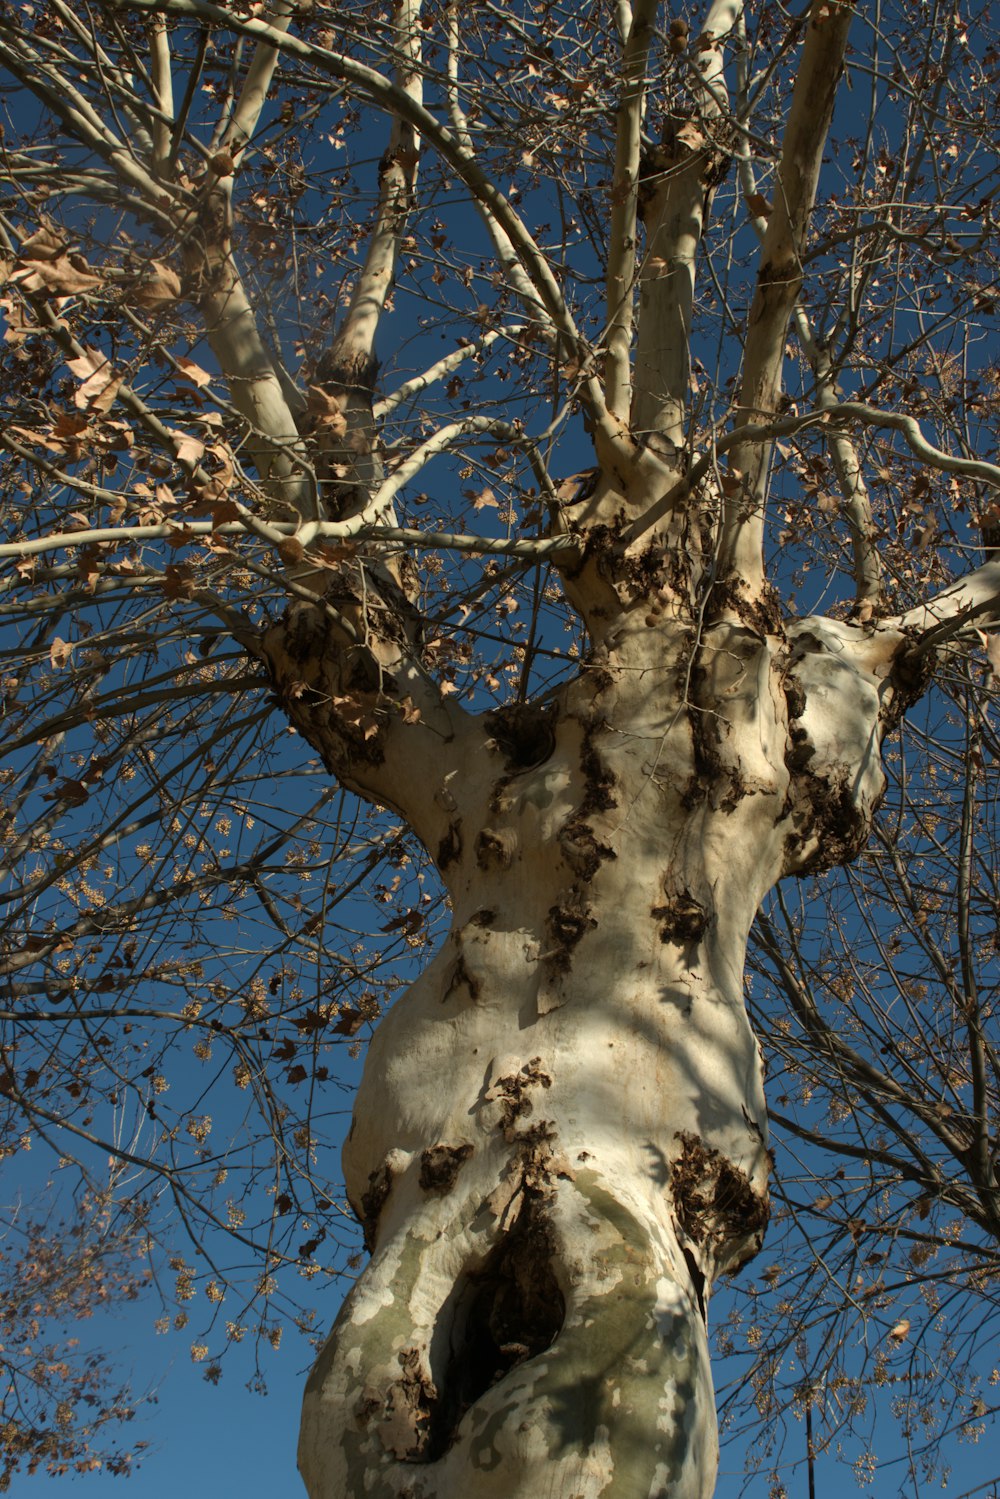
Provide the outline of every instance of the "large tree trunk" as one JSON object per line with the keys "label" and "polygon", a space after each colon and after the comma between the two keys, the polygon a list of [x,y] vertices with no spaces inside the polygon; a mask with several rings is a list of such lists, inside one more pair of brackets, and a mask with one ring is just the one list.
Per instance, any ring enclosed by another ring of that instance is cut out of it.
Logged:
{"label": "large tree trunk", "polygon": [[742,1003],[745,943],[758,903],[780,875],[846,857],[864,834],[882,782],[877,749],[888,704],[888,667],[901,636],[813,620],[766,636],[734,623],[696,631],[637,611],[628,613],[590,666],[548,706],[466,719],[425,791],[448,821],[434,853],[452,897],[453,927],[445,945],[375,1035],[344,1154],[347,1184],[373,1254],[317,1363],[307,1390],[299,1461],[312,1499],[570,1499],[574,1496],[709,1496],[714,1488],[718,1442],[705,1325],[714,1277],[743,1263],[759,1249],[768,1214],[766,1124],[760,1055]]}

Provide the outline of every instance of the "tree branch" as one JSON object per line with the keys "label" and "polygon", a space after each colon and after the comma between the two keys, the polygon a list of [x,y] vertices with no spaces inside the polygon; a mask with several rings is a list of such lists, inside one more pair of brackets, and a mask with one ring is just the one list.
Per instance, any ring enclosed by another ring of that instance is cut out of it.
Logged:
{"label": "tree branch", "polygon": [[[882,568],[880,552],[876,544],[871,502],[855,443],[849,435],[838,429],[828,432],[827,442],[844,503],[854,562],[855,586],[855,609],[859,616],[877,612],[882,595]],[[818,343],[813,334],[809,318],[801,302],[797,302],[793,312],[798,341],[817,381],[817,403],[826,410],[836,404],[838,394],[828,345]],[[740,186],[748,206],[759,197],[749,139],[741,135],[738,152]],[[762,245],[767,232],[767,218],[751,211],[751,224]]]}
{"label": "tree branch", "polygon": [[777,438],[795,435],[811,426],[856,420],[866,425],[899,431],[914,454],[937,469],[967,476],[1000,488],[1000,465],[957,457],[935,447],[926,440],[915,418],[900,413],[886,412],[861,402],[839,402],[816,410],[760,423],[750,422],[718,437],[712,450],[692,464],[685,476],[636,519],[624,540],[629,544],[650,529],[663,515],[685,503],[697,484],[707,477],[721,456],[767,445]]}
{"label": "tree branch", "polygon": [[[785,133],[774,205],[764,237],[754,300],[749,315],[742,379],[736,416],[737,424],[770,416],[778,409],[787,325],[802,283],[802,258],[854,8],[847,0],[813,0]],[[720,574],[736,584],[747,601],[757,600],[763,592],[763,516],[771,448],[767,441],[759,445],[748,443],[736,446],[731,465],[741,480],[736,493],[725,496],[720,549]]]}
{"label": "tree branch", "polygon": [[[237,161],[252,139],[267,98],[279,55],[278,49],[269,42],[259,42],[255,50],[234,110],[219,143],[222,150],[229,150]],[[279,33],[287,33],[295,8],[288,0],[278,0],[268,12],[268,23]]]}
{"label": "tree branch", "polygon": [[250,37],[267,41],[279,49],[354,87],[359,95],[409,125],[420,138],[427,140],[464,183],[492,235],[497,228],[509,239],[517,260],[553,326],[581,363],[580,395],[592,423],[599,458],[610,469],[626,475],[639,459],[622,426],[607,410],[589,345],[580,333],[546,257],[507,198],[498,189],[472,153],[420,103],[397,84],[363,62],[288,34],[283,34],[260,19],[239,17],[211,0],[110,0],[111,5],[124,10],[168,13],[210,21]]}
{"label": "tree branch", "polygon": [[641,131],[646,89],[646,72],[657,6],[656,0],[638,0],[631,14],[622,56],[622,92],[617,114],[616,154],[612,180],[612,209],[606,277],[606,358],[605,385],[608,412],[622,421],[628,420],[631,404],[631,357],[634,287],[638,225],[638,185],[641,147]]}
{"label": "tree branch", "polygon": [[941,646],[970,627],[993,628],[1000,625],[1000,558],[986,563],[929,601],[883,622],[917,637],[916,653],[922,655]]}
{"label": "tree branch", "polygon": [[690,392],[690,346],[693,316],[696,258],[712,193],[726,162],[721,123],[728,106],[723,60],[723,42],[729,35],[743,6],[736,0],[714,0],[689,67],[697,105],[694,113],[670,113],[664,128],[664,143],[649,156],[651,171],[643,183],[641,214],[646,230],[635,363],[635,395],[632,405],[632,428],[638,438],[662,453],[675,472],[684,440],[684,423]]}

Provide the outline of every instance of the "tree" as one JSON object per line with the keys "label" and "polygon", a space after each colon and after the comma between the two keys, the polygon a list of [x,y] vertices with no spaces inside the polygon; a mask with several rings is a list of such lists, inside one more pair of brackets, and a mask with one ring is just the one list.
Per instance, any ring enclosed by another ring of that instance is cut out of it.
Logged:
{"label": "tree", "polygon": [[[364,884],[393,908],[382,933],[408,955],[433,934],[427,860],[447,895],[447,934],[372,1037],[344,1151],[346,1191],[371,1253],[308,1382],[299,1462],[311,1495],[710,1495],[718,1451],[706,1316],[713,1285],[757,1255],[768,1222],[770,1158],[760,1050],[745,1008],[746,948],[758,908],[778,882],[851,864],[868,846],[886,784],[880,747],[943,669],[982,687],[966,660],[999,619],[993,407],[997,376],[982,330],[995,296],[994,158],[989,139],[999,51],[960,11],[811,1],[800,14],[720,0],[681,18],[650,4],[248,6],[199,0],[131,0],[79,9],[54,0],[0,16],[0,57],[12,83],[6,205],[9,594],[22,645],[11,661],[8,1100],[38,1126],[104,1150],[109,1109],[137,1124],[111,1153],[137,1170],[132,1219],[149,1234],[164,1192],[193,1231],[223,1225],[262,1257],[263,1332],[273,1339],[272,1274],[285,1256],[309,1260],[338,1219],[316,1152],[326,1040],[353,1036],[381,1008],[364,949],[331,934],[329,910]],[[961,1179],[876,1141],[870,1169],[963,1211],[996,1248],[995,1065],[973,959],[996,893],[973,891],[972,798],[959,825],[958,927],[967,1058],[934,1084],[953,1116],[917,1109]],[[770,1023],[771,1050],[788,1069],[831,1069],[887,1127],[886,1084],[912,1089],[913,1057],[876,1067],[817,1001],[813,941],[792,914],[759,922],[754,946],[788,1003],[792,1029]],[[197,1104],[171,1110],[166,1053],[194,1039],[195,1055],[247,1093],[264,1134]],[[315,753],[313,800],[280,790],[288,728]],[[974,768],[993,750],[981,721],[945,735],[942,752]],[[859,1147],[806,1103],[793,1128],[849,1155]],[[239,1163],[271,1198],[256,1226],[227,1182]],[[892,898],[926,913],[926,893],[896,867]],[[271,925],[268,948],[243,924],[253,908]],[[823,1221],[859,1238],[830,1198]],[[174,1255],[182,1301],[196,1271]]]}
{"label": "tree", "polygon": [[4,1241],[0,1247],[0,1317],[3,1381],[0,1404],[0,1491],[7,1491],[16,1472],[81,1473],[103,1469],[126,1474],[145,1442],[134,1443],[134,1452],[122,1451],[117,1441],[118,1428],[132,1419],[136,1404],[104,1353],[80,1346],[80,1324],[109,1306],[140,1297],[149,1270],[128,1260],[129,1244],[105,1206],[84,1194],[64,1220],[46,1202],[6,1209]]}

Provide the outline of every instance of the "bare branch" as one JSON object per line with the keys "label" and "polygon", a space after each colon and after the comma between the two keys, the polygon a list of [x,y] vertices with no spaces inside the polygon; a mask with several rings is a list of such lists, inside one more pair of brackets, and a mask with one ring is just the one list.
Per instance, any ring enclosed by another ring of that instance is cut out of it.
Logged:
{"label": "bare branch", "polygon": [[583,370],[580,391],[594,425],[595,439],[610,469],[629,473],[638,458],[620,423],[608,414],[588,345],[578,330],[547,259],[507,198],[501,193],[483,167],[433,115],[403,89],[371,67],[332,50],[280,32],[257,18],[242,18],[208,0],[114,0],[123,9],[196,16],[269,43],[317,67],[319,71],[352,84],[361,96],[398,118],[434,147],[467,187],[491,231],[494,225],[509,239],[517,259],[557,331],[570,351],[582,358]]}
{"label": "bare branch", "polygon": [[[736,424],[768,417],[777,410],[788,321],[798,297],[802,279],[802,257],[854,7],[845,0],[813,0],[784,139],[774,205],[764,238],[754,301],[750,311]],[[736,583],[745,599],[758,599],[763,589],[763,516],[770,448],[766,443],[760,446],[737,446],[730,465],[740,478],[738,493],[725,497],[719,571]]]}
{"label": "bare branch", "polygon": [[622,57],[622,91],[617,113],[616,155],[612,182],[612,210],[606,278],[607,357],[605,383],[608,412],[622,421],[628,420],[631,404],[631,353],[638,224],[638,184],[648,56],[653,36],[653,24],[658,7],[654,0],[638,0],[631,14]]}
{"label": "bare branch", "polygon": [[728,157],[727,131],[721,127],[728,103],[722,51],[743,8],[732,0],[714,0],[690,62],[695,109],[668,114],[663,143],[648,154],[640,210],[646,233],[635,358],[635,396],[632,403],[632,427],[638,438],[660,452],[676,472],[684,442],[684,424],[690,393],[690,353],[697,254],[713,192],[724,172]]}
{"label": "bare branch", "polygon": [[[278,49],[269,43],[260,42],[255,50],[232,115],[220,140],[221,149],[230,151],[237,163],[252,138],[268,96],[279,54]],[[294,7],[290,0],[278,0],[270,8],[266,18],[270,26],[279,33],[286,33],[294,13]]]}
{"label": "bare branch", "polygon": [[920,653],[929,652],[970,628],[991,628],[1000,624],[1000,560],[991,560],[930,600],[885,622],[918,637]]}

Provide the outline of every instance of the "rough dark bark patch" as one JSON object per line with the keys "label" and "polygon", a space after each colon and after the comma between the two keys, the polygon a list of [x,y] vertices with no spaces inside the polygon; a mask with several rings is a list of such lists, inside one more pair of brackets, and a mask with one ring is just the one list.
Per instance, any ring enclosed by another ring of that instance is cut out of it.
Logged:
{"label": "rough dark bark patch", "polygon": [[[847,771],[843,771],[840,780],[833,782],[804,770],[798,770],[793,775],[783,813],[792,819],[794,830],[785,840],[785,871],[801,876],[817,873],[853,861],[864,847],[871,829],[870,818],[857,806]],[[807,860],[802,858],[801,849],[814,838],[818,838],[818,848]]]}
{"label": "rough dark bark patch", "polygon": [[516,1120],[531,1113],[534,1105],[528,1091],[536,1087],[549,1088],[553,1079],[543,1068],[540,1057],[534,1057],[520,1068],[518,1072],[504,1075],[493,1082],[488,1090],[487,1100],[501,1102],[500,1128],[506,1136],[511,1132]]}
{"label": "rough dark bark patch", "polygon": [[419,1179],[419,1186],[426,1191],[432,1191],[443,1195],[452,1188],[463,1164],[473,1154],[474,1148],[471,1143],[465,1142],[459,1145],[438,1144],[422,1152]]}
{"label": "rough dark bark patch", "polygon": [[593,729],[587,729],[584,734],[580,762],[584,776],[586,790],[577,815],[582,818],[592,813],[614,809],[618,803],[613,794],[615,776],[604,764],[593,742]]}
{"label": "rough dark bark patch", "polygon": [[684,946],[699,941],[707,929],[712,919],[710,911],[685,888],[673,893],[668,892],[669,898],[667,903],[651,908],[651,915],[661,922],[660,937],[662,942]]}
{"label": "rough dark bark patch", "polygon": [[779,594],[772,584],[766,581],[759,594],[748,600],[741,578],[736,577],[717,580],[713,588],[711,613],[717,617],[730,609],[749,628],[762,637],[773,636],[784,637],[782,602]]}
{"label": "rough dark bark patch", "polygon": [[400,1459],[413,1462],[426,1461],[432,1438],[432,1418],[438,1402],[438,1391],[434,1383],[425,1376],[420,1367],[420,1355],[418,1349],[404,1349],[399,1352],[398,1357],[403,1376],[390,1387],[387,1405],[396,1425],[401,1414],[412,1429],[412,1441],[403,1451],[395,1450],[394,1455]]}
{"label": "rough dark bark patch", "polygon": [[363,1233],[365,1247],[369,1253],[373,1253],[378,1223],[382,1209],[391,1189],[393,1174],[388,1165],[385,1164],[370,1174],[368,1187],[361,1199],[360,1221]]}
{"label": "rough dark bark patch", "polygon": [[936,651],[916,646],[907,639],[898,647],[892,660],[891,677],[894,690],[889,710],[885,717],[885,734],[896,728],[908,710],[924,696],[933,680],[939,664],[939,658]]}
{"label": "rough dark bark patch", "polygon": [[671,1166],[671,1190],[679,1224],[690,1243],[711,1249],[717,1259],[732,1242],[747,1244],[746,1258],[752,1257],[767,1225],[770,1210],[767,1198],[756,1191],[748,1176],[717,1150],[706,1146],[700,1137],[680,1131],[676,1137],[681,1143],[681,1153]]}
{"label": "rough dark bark patch", "polygon": [[355,390],[369,395],[374,389],[379,367],[378,359],[371,353],[338,354],[336,350],[330,350],[321,355],[317,363],[312,383],[328,394],[337,395],[340,391]]}
{"label": "rough dark bark patch", "polygon": [[443,870],[456,861],[461,857],[463,846],[461,830],[461,820],[457,819],[449,823],[447,832],[439,842],[436,861],[439,869]]}
{"label": "rough dark bark patch", "polygon": [[554,950],[548,956],[548,961],[560,972],[569,971],[571,951],[589,930],[595,929],[597,925],[582,897],[581,892],[574,887],[565,901],[550,908],[547,914],[546,931],[554,946]]}
{"label": "rough dark bark patch", "polygon": [[[370,684],[378,679],[368,671],[369,653],[359,648],[345,657],[344,669],[335,672],[331,665],[345,649],[334,625],[321,606],[292,605],[279,623],[264,634],[263,650],[277,698],[290,722],[320,755],[327,768],[336,774],[349,773],[350,763],[380,765],[384,760],[381,719],[385,711],[385,700]],[[330,699],[340,696],[343,707],[334,706]]]}
{"label": "rough dark bark patch", "polygon": [[720,720],[716,701],[709,687],[710,678],[703,665],[696,661],[691,671],[691,689],[693,701],[687,711],[691,731],[694,768],[682,796],[684,806],[690,809],[706,798],[711,798],[712,805],[724,811],[734,811],[749,789],[735,767],[726,765],[720,751]]}

